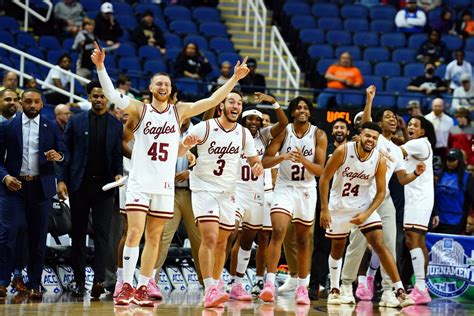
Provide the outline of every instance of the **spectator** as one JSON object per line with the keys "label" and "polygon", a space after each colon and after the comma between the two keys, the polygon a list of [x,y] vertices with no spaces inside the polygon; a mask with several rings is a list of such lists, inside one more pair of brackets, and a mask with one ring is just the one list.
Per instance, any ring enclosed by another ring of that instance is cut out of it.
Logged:
{"label": "spectator", "polygon": [[421,92],[428,95],[435,95],[441,93],[443,93],[447,91],[446,85],[440,77],[435,75],[435,67],[434,63],[429,62],[425,64],[425,75],[417,77],[408,84],[407,89],[408,91]]}
{"label": "spectator", "polygon": [[421,111],[420,104],[421,103],[417,100],[411,100],[408,102],[407,109],[408,114],[410,117],[415,116],[421,116],[423,115]]}
{"label": "spectator", "polygon": [[152,100],[152,98],[151,93],[147,90],[145,90],[141,92],[141,95],[140,100],[145,104],[150,104]]}
{"label": "spectator", "polygon": [[268,126],[272,125],[271,118],[271,116],[267,110],[261,109],[260,111],[262,114],[262,127],[264,128]]}
{"label": "spectator", "polygon": [[461,20],[456,23],[455,30],[457,34],[461,36],[465,39],[469,37],[474,35],[474,20],[472,20],[472,15],[471,10],[467,9],[461,13]]}
{"label": "spectator", "polygon": [[113,14],[113,6],[110,2],[106,2],[101,5],[100,13],[96,16],[95,21],[95,28],[94,33],[98,39],[106,43],[106,45],[110,47],[115,49],[119,47],[119,37],[123,36],[123,31],[119,23]]}
{"label": "spectator", "polygon": [[[232,66],[230,62],[228,61],[223,61],[220,68],[220,76],[215,80],[217,85],[219,87],[225,84],[231,78],[232,74]],[[238,83],[237,86],[239,85]]]}
{"label": "spectator", "polygon": [[428,34],[428,39],[422,43],[418,50],[416,59],[420,62],[425,63],[429,62],[434,63],[438,66],[439,64],[444,63],[447,59],[447,52],[448,52],[446,44],[440,40],[440,33],[436,30],[431,30]]}
{"label": "spectator", "polygon": [[152,11],[145,11],[143,15],[141,23],[135,28],[132,34],[133,39],[138,46],[143,46],[147,45],[156,47],[160,50],[161,54],[166,54],[165,41],[162,30],[153,22],[154,17]]}
{"label": "spectator", "polygon": [[455,55],[455,60],[452,61],[447,65],[444,79],[446,80],[447,84],[451,90],[455,90],[456,88],[461,87],[461,75],[465,73],[470,75],[472,72],[472,66],[469,62],[464,59],[465,55],[463,50],[456,50]]}
{"label": "spectator", "polygon": [[59,130],[60,128],[61,133],[63,133],[66,125],[71,115],[70,108],[70,106],[66,104],[58,104],[54,109],[55,118],[55,122],[57,123]]}
{"label": "spectator", "polygon": [[423,11],[428,12],[438,7],[442,4],[442,0],[417,0],[416,2],[418,7],[422,9]]}
{"label": "spectator", "polygon": [[0,92],[0,111],[1,113],[0,118],[0,122],[8,121],[14,118],[17,112],[18,107],[21,107],[19,100],[18,94],[14,91],[10,89],[6,89],[1,91]]}
{"label": "spectator", "polygon": [[5,198],[1,200],[0,211],[0,297],[4,298],[6,294],[6,288],[10,283],[12,268],[15,258],[14,252],[17,241],[18,230],[26,224],[28,228],[28,289],[29,298],[35,300],[42,300],[41,283],[41,278],[46,250],[46,242],[49,214],[52,207],[51,198],[56,194],[55,173],[54,162],[63,163],[67,160],[67,151],[62,136],[56,126],[40,113],[43,107],[41,91],[35,90],[26,90],[22,95],[22,101],[23,113],[6,124],[0,124],[0,178],[2,182],[0,186],[0,195]]}
{"label": "spectator", "polygon": [[31,79],[26,79],[25,84],[25,88],[30,89],[38,89],[38,84],[35,78],[33,77],[29,78]]}
{"label": "spectator", "polygon": [[472,178],[467,171],[463,159],[463,155],[459,149],[451,149],[447,155],[443,170],[435,186],[435,215],[433,219],[433,223],[434,231],[438,233],[453,234],[461,235],[465,232],[467,217],[474,193],[474,187]]}
{"label": "spectator", "polygon": [[5,72],[3,79],[3,85],[4,86],[0,87],[0,91],[4,90],[5,89],[10,89],[16,92],[19,97],[23,92],[23,90],[18,87],[18,77],[16,73],[11,71],[7,71],[9,72]]}
{"label": "spectator", "polygon": [[445,107],[444,100],[440,98],[435,98],[432,102],[432,110],[429,114],[425,115],[425,118],[432,123],[435,131],[436,137],[436,144],[435,148],[438,155],[444,157],[448,144],[448,140],[449,134],[454,125],[454,121],[451,117],[444,113]]}
{"label": "spectator", "polygon": [[193,43],[188,43],[183,49],[177,57],[175,65],[176,76],[181,77],[185,77],[200,80],[204,79],[204,77],[212,71],[211,65],[205,57],[198,48],[197,44]]}
{"label": "spectator", "polygon": [[430,29],[432,29],[436,30],[441,34],[453,34],[454,32],[454,21],[453,19],[451,10],[448,8],[443,8],[439,17],[430,24]]}
{"label": "spectator", "polygon": [[77,61],[76,72],[78,75],[86,78],[90,78],[91,72],[94,67],[90,57],[95,47],[94,42],[98,41],[94,34],[95,23],[92,19],[85,18],[82,25],[83,29],[76,36],[73,44],[72,49],[79,52],[79,56]]}
{"label": "spectator", "polygon": [[54,7],[54,16],[58,24],[60,29],[68,33],[75,35],[80,31],[82,20],[85,16],[82,5],[75,0],[65,0],[62,2],[58,2]]}
{"label": "spectator", "polygon": [[266,89],[266,85],[265,76],[256,72],[257,66],[257,62],[255,58],[249,58],[247,61],[247,65],[249,69],[249,74],[244,78],[239,81],[239,83],[241,86],[241,93],[248,95],[250,94],[253,98],[255,92],[259,92],[264,93]]}
{"label": "spectator", "polygon": [[406,0],[406,7],[397,12],[395,19],[395,23],[399,31],[406,33],[423,33],[426,22],[426,16],[422,9],[417,8],[417,0]]}
{"label": "spectator", "polygon": [[[64,54],[59,57],[57,64],[54,68],[51,68],[45,80],[45,83],[52,85],[60,89],[67,90],[70,84],[70,76],[67,74],[61,71],[61,69],[69,72],[72,60],[69,54]],[[48,104],[56,105],[60,103],[66,103],[69,101],[69,97],[61,93],[55,91],[43,84],[42,89],[43,87],[45,97]]]}
{"label": "spectator", "polygon": [[129,97],[129,98],[133,99],[135,98],[133,94],[130,92],[131,86],[131,81],[129,77],[123,74],[120,74],[117,80],[117,90],[122,93]]}
{"label": "spectator", "polygon": [[459,125],[453,127],[450,131],[448,142],[448,148],[457,148],[463,151],[466,156],[466,161],[467,165],[474,165],[474,154],[471,148],[471,143],[474,136],[474,128],[471,124],[470,113],[468,109],[464,108],[459,108],[456,112],[455,117]]}
{"label": "spectator", "polygon": [[94,236],[94,257],[92,267],[95,274],[90,296],[97,299],[104,292],[105,270],[106,259],[109,255],[108,243],[110,226],[110,219],[112,215],[115,190],[102,191],[102,186],[106,184],[120,179],[123,171],[122,144],[123,124],[107,112],[107,101],[99,81],[90,81],[87,86],[88,97],[93,106],[90,111],[80,113],[72,117],[66,126],[64,133],[64,139],[69,150],[71,158],[69,162],[61,172],[58,178],[58,194],[61,199],[65,199],[69,191],[71,210],[72,234],[72,255],[75,259],[73,266],[76,286],[72,294],[76,297],[83,297],[85,293],[85,270],[87,257],[85,245],[89,215],[91,211]]}
{"label": "spectator", "polygon": [[326,72],[325,77],[328,81],[327,86],[329,88],[336,89],[359,88],[364,84],[363,78],[361,73],[359,69],[353,65],[352,58],[349,52],[344,52],[340,55],[338,63],[331,65]]}
{"label": "spectator", "polygon": [[452,107],[454,111],[461,107],[465,107],[471,110],[474,105],[474,87],[471,83],[471,76],[469,73],[465,73],[460,76],[461,86],[455,89],[453,95]]}

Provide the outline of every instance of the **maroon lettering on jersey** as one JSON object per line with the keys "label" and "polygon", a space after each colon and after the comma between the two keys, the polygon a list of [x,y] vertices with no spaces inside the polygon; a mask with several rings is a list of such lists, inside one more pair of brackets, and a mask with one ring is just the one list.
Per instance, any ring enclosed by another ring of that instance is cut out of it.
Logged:
{"label": "maroon lettering on jersey", "polygon": [[146,123],[143,131],[145,135],[155,135],[154,138],[155,140],[158,139],[161,134],[171,134],[176,132],[174,124],[173,126],[168,126],[167,122],[165,122],[163,126],[152,126],[151,127],[152,123],[150,121]]}
{"label": "maroon lettering on jersey", "polygon": [[[307,146],[303,146],[302,150],[301,148],[302,155],[306,157],[307,156],[312,156],[313,154],[313,148],[308,149],[308,148],[305,147]],[[292,151],[293,150],[291,146],[290,146],[288,147],[287,147],[286,151],[287,153]]]}
{"label": "maroon lettering on jersey", "polygon": [[364,173],[364,171],[358,172],[350,171],[350,167],[346,167],[342,173],[342,176],[347,178],[351,181],[357,178],[364,180],[366,180],[370,179],[370,175]]}
{"label": "maroon lettering on jersey", "polygon": [[[262,148],[258,149],[257,150],[257,156],[263,156],[264,153],[264,149]],[[240,156],[241,159],[245,159],[247,158],[244,153],[243,151]]]}
{"label": "maroon lettering on jersey", "polygon": [[212,141],[209,148],[208,149],[208,153],[211,154],[218,155],[218,158],[222,158],[225,154],[239,154],[240,150],[240,146],[233,146],[233,144],[231,141],[227,146],[223,147],[219,146],[214,146],[216,145],[216,141]]}

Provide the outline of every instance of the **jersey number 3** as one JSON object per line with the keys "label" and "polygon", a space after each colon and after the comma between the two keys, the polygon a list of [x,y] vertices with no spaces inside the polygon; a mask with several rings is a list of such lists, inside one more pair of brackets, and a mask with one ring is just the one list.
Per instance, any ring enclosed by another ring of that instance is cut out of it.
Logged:
{"label": "jersey number 3", "polygon": [[169,143],[159,143],[159,147],[157,142],[154,142],[151,146],[148,151],[148,155],[151,156],[151,160],[154,161],[158,160],[163,162],[167,160],[168,156],[168,152],[167,148],[169,147]]}
{"label": "jersey number 3", "polygon": [[355,185],[355,186],[351,188],[351,183],[345,183],[344,186],[344,188],[342,192],[342,196],[345,197],[350,196],[348,195],[352,194],[352,196],[358,196],[359,192],[359,185]]}
{"label": "jersey number 3", "polygon": [[221,176],[223,173],[226,162],[224,159],[220,159],[215,162],[218,164],[217,169],[213,170],[213,174],[216,176]]}

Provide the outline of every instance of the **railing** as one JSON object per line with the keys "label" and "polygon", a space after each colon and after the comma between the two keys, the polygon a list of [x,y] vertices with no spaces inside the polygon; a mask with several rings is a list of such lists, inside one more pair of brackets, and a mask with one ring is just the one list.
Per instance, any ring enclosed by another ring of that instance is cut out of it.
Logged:
{"label": "railing", "polygon": [[[260,45],[261,49],[260,56],[260,60],[263,61],[265,60],[265,42],[266,38],[267,18],[267,10],[263,0],[247,0],[246,12],[246,16],[245,31],[249,33],[250,27],[250,16],[252,13],[254,20],[252,34],[253,32],[253,46],[256,47],[258,46],[258,34],[260,30]],[[240,4],[242,0],[238,3]]]}
{"label": "railing", "polygon": [[20,78],[20,86],[23,86],[23,82],[24,78],[31,78],[33,77],[25,73],[25,58],[46,67],[50,68],[54,68],[63,74],[66,74],[69,78],[70,90],[61,89],[53,85],[49,84],[42,80],[37,78],[38,83],[42,84],[49,89],[67,96],[69,96],[70,102],[73,102],[73,100],[80,101],[88,101],[74,94],[75,90],[75,80],[78,80],[79,82],[87,84],[90,80],[84,78],[75,74],[70,71],[67,71],[50,63],[44,61],[36,57],[31,55],[12,47],[2,43],[0,43],[0,49],[4,49],[12,53],[16,54],[20,56],[20,69],[18,70],[1,63],[0,64],[0,68],[10,71],[15,72]]}
{"label": "railing", "polygon": [[[270,45],[269,75],[269,76],[273,78],[274,65],[275,61],[274,60],[276,55],[277,71],[277,86],[282,87],[282,81],[283,71],[286,78],[284,88],[291,88],[298,90],[300,86],[301,71],[297,63],[276,26],[272,26],[271,32]],[[286,90],[285,97],[289,99],[289,90]]]}
{"label": "railing", "polygon": [[40,14],[31,8],[30,8],[29,4],[30,0],[25,0],[24,3],[20,0],[13,0],[12,2],[20,7],[25,10],[24,25],[24,31],[27,32],[28,28],[28,15],[30,14],[34,16],[43,22],[47,22],[50,18],[52,12],[53,6],[52,2],[49,0],[43,0],[44,3],[48,6],[48,10],[45,16],[40,15]]}

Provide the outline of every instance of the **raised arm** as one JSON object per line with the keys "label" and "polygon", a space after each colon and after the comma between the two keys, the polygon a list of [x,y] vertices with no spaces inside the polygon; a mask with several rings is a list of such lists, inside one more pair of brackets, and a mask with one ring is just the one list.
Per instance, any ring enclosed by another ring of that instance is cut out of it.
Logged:
{"label": "raised arm", "polygon": [[406,170],[400,170],[396,171],[396,174],[400,184],[402,185],[406,185],[413,181],[418,177],[425,171],[426,167],[424,163],[420,162],[416,165],[416,169],[411,173],[407,173]]}
{"label": "raised arm", "polygon": [[289,122],[287,117],[283,110],[274,97],[259,92],[255,92],[256,97],[258,102],[268,102],[272,103],[272,106],[275,110],[278,122],[274,125],[271,127],[270,132],[273,138],[279,135],[285,128],[288,124]]}
{"label": "raised arm", "polygon": [[372,116],[371,118],[372,110],[372,106],[373,100],[375,96],[376,90],[376,88],[373,84],[366,89],[366,101],[361,121],[361,124],[372,121]]}

